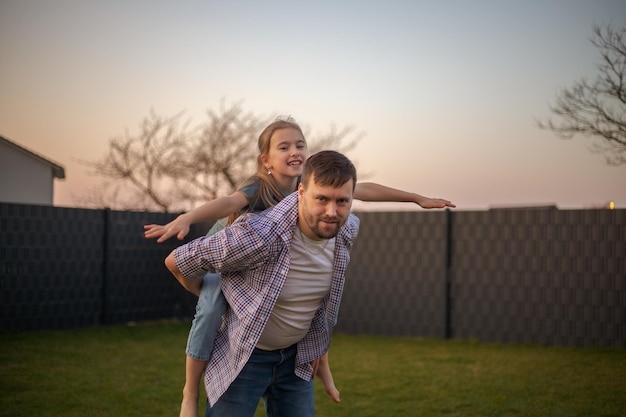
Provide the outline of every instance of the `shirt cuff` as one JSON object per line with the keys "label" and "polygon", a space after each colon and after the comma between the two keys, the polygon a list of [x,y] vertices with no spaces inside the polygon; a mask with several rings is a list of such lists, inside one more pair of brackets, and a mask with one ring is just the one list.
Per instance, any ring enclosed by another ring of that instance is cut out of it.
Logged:
{"label": "shirt cuff", "polygon": [[203,265],[203,258],[200,252],[201,247],[200,242],[201,238],[184,245],[180,246],[174,250],[174,258],[177,267],[186,278],[190,280],[202,280],[208,271]]}

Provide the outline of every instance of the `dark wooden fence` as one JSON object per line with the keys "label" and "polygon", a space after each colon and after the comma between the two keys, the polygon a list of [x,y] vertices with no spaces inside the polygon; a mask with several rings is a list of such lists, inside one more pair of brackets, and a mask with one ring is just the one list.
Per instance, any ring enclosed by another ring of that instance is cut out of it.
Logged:
{"label": "dark wooden fence", "polygon": [[[336,331],[408,337],[473,338],[491,342],[578,346],[626,346],[626,210],[511,209],[480,211],[356,212],[361,220],[361,232],[353,252]],[[195,309],[195,298],[184,291],[165,269],[162,259],[181,242],[172,239],[161,245],[143,238],[143,224],[169,222],[175,214],[76,209],[0,203],[0,331],[16,331],[71,328],[170,318],[190,319]],[[188,239],[203,235],[210,225],[194,227]]]}
{"label": "dark wooden fence", "polygon": [[359,213],[362,227],[350,267],[337,330],[352,333],[449,338],[473,338],[493,342],[580,346],[626,346],[626,210],[518,210],[385,213]]}

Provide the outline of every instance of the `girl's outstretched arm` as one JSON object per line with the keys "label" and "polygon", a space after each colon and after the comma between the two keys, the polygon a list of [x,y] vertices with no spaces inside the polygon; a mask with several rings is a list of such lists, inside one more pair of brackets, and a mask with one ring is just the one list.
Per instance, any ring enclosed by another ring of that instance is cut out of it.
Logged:
{"label": "girl's outstretched arm", "polygon": [[248,204],[248,199],[244,193],[240,191],[236,191],[228,196],[219,197],[178,216],[177,218],[165,225],[150,224],[144,226],[145,231],[143,235],[147,238],[158,238],[156,243],[161,243],[174,235],[181,241],[188,233],[191,225],[200,222],[220,219],[240,210]]}
{"label": "girl's outstretched arm", "polygon": [[377,202],[411,202],[417,204],[424,209],[452,207],[453,208],[457,206],[447,200],[439,198],[431,198],[422,196],[418,194],[388,187],[376,183],[366,182],[358,182],[355,187],[354,198],[362,201]]}

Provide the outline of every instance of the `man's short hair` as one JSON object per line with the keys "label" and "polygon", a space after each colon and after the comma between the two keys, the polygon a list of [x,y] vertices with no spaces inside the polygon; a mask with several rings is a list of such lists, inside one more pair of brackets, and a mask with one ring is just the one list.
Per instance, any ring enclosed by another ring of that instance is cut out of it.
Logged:
{"label": "man's short hair", "polygon": [[326,150],[315,153],[306,160],[301,179],[302,185],[307,186],[312,176],[316,184],[324,186],[331,186],[337,188],[342,186],[352,179],[353,181],[353,192],[357,181],[356,168],[346,156],[338,152],[329,150]]}

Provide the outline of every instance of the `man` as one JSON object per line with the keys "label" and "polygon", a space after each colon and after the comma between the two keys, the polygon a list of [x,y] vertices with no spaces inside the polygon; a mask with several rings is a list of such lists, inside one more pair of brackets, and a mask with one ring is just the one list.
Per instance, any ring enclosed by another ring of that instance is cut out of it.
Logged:
{"label": "man", "polygon": [[259,214],[244,216],[228,228],[212,236],[198,239],[173,251],[166,260],[166,265],[178,280],[199,280],[208,272],[221,272],[222,290],[230,306],[223,318],[205,374],[205,382],[209,404],[206,416],[253,416],[260,398],[264,399],[267,416],[314,416],[313,379],[319,359],[328,349],[333,326],[336,320],[351,248],[358,232],[359,221],[350,211],[356,179],[356,171],[352,163],[342,154],[332,151],[322,151],[312,156],[306,161],[298,191],[286,197],[273,208]]}

